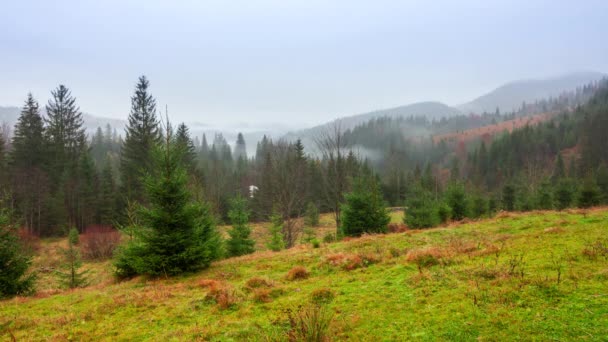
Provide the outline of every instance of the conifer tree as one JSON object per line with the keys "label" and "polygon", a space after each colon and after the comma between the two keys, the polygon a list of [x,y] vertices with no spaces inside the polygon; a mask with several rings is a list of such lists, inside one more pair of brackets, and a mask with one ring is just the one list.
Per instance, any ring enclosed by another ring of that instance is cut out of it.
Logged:
{"label": "conifer tree", "polygon": [[540,185],[537,191],[537,208],[545,210],[550,210],[554,208],[553,202],[553,198],[551,188],[551,184],[547,181],[543,181]]}
{"label": "conifer tree", "polygon": [[555,193],[556,207],[559,211],[569,207],[573,203],[574,189],[574,184],[570,179],[564,178],[559,181]]}
{"label": "conifer tree", "polygon": [[164,144],[155,148],[152,168],[153,172],[146,177],[145,182],[146,197],[150,200],[148,207],[140,206],[139,213],[142,229],[134,232],[135,238],[121,249],[115,264],[117,277],[128,277],[138,274],[154,276],[171,276],[206,268],[211,262],[219,257],[221,242],[208,207],[194,200],[187,186],[187,174],[182,166],[183,151],[175,144],[171,128],[167,127]]}
{"label": "conifer tree", "polygon": [[5,298],[17,295],[30,293],[33,291],[35,276],[32,274],[27,275],[26,273],[31,263],[31,259],[24,251],[19,241],[17,234],[17,229],[14,225],[10,223],[9,216],[6,211],[0,211],[0,298]]}
{"label": "conifer tree", "polygon": [[15,128],[12,142],[11,161],[11,168],[13,191],[19,212],[27,229],[31,232],[39,235],[42,234],[43,218],[43,213],[46,212],[45,200],[48,195],[48,184],[46,168],[46,148],[43,118],[40,114],[38,103],[30,92],[26,100]]}
{"label": "conifer tree", "polygon": [[231,201],[231,208],[228,215],[233,228],[227,233],[231,236],[226,242],[227,250],[229,256],[239,256],[252,253],[254,252],[255,241],[250,238],[251,229],[248,225],[249,221],[249,212],[246,206],[246,200],[239,195]]}
{"label": "conifer tree", "polygon": [[304,222],[306,226],[311,227],[315,227],[319,225],[319,221],[320,217],[319,211],[317,207],[313,202],[309,202],[306,208]]}
{"label": "conifer tree", "polygon": [[194,170],[195,166],[196,151],[195,150],[194,144],[191,138],[188,127],[182,122],[178,127],[176,134],[176,144],[183,152],[182,162],[183,166],[187,171],[191,172]]}
{"label": "conifer tree", "polygon": [[65,261],[61,267],[62,271],[56,271],[60,281],[63,285],[70,289],[87,286],[89,282],[87,278],[88,270],[80,271],[82,266],[82,262],[79,249],[75,246],[77,242],[78,233],[76,229],[72,228],[68,236],[68,247],[62,250]]}
{"label": "conifer tree", "polygon": [[271,225],[269,229],[270,235],[270,239],[267,244],[267,248],[273,251],[279,251],[285,248],[285,243],[282,232],[284,223],[282,217],[278,213],[274,212],[271,216]]}
{"label": "conifer tree", "polygon": [[515,193],[515,189],[514,185],[510,184],[503,185],[502,198],[503,209],[507,211],[514,211],[515,209],[515,200],[516,202]]}
{"label": "conifer tree", "polygon": [[599,189],[597,185],[593,176],[589,174],[585,179],[579,193],[578,200],[578,206],[582,208],[587,208],[598,205],[600,202],[600,194]]}
{"label": "conifer tree", "polygon": [[235,146],[233,155],[235,160],[237,161],[240,159],[247,160],[246,143],[243,134],[239,132],[237,138],[236,144]]}
{"label": "conifer tree", "polygon": [[602,163],[598,169],[596,176],[597,180],[597,184],[599,188],[600,192],[600,196],[603,202],[604,203],[608,203],[608,168],[605,163]]}
{"label": "conifer tree", "polygon": [[341,231],[344,236],[359,236],[365,233],[385,233],[387,230],[387,226],[390,221],[390,217],[384,205],[382,194],[376,180],[371,176],[363,176],[354,180],[353,185],[353,191],[345,195],[345,202],[342,207],[342,223]]}
{"label": "conifer tree", "polygon": [[406,225],[411,228],[428,228],[433,227],[439,224],[437,203],[435,202],[431,193],[418,185],[415,185],[406,201],[406,208],[403,220]]}
{"label": "conifer tree", "polygon": [[451,210],[451,216],[454,220],[459,221],[463,219],[469,215],[469,206],[467,197],[465,191],[464,186],[460,183],[452,183],[448,188],[446,195],[446,203],[450,206]]}
{"label": "conifer tree", "polygon": [[141,76],[138,81],[134,94],[131,99],[131,108],[126,129],[125,141],[122,149],[120,170],[123,190],[122,191],[127,200],[133,200],[139,202],[144,202],[144,187],[143,180],[146,173],[151,171],[153,162],[152,152],[156,145],[160,144],[161,137],[156,112],[156,101],[149,92],[149,82],[145,76]]}
{"label": "conifer tree", "polygon": [[101,173],[100,186],[99,213],[99,223],[106,225],[113,225],[116,216],[114,212],[116,203],[115,192],[116,188],[111,164],[108,160],[104,165]]}

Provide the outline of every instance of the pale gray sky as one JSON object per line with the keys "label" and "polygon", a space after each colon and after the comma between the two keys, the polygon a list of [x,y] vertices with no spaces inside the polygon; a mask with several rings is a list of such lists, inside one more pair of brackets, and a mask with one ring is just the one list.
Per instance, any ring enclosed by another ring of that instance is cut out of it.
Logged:
{"label": "pale gray sky", "polygon": [[284,1],[186,1],[116,0],[94,1],[3,0],[0,26],[0,105],[21,105],[28,91],[32,91],[41,103],[46,103],[51,89],[62,83],[70,87],[83,111],[102,116],[126,118],[134,85],[139,75],[144,74],[151,80],[152,90],[162,108],[167,103],[172,119],[226,126],[248,123],[257,127],[277,123],[289,127],[319,123],[341,116],[427,100],[437,100],[453,105],[467,101],[508,81],[525,78],[543,78],[581,70],[608,71],[608,46],[604,43],[608,28],[608,1],[355,1]]}

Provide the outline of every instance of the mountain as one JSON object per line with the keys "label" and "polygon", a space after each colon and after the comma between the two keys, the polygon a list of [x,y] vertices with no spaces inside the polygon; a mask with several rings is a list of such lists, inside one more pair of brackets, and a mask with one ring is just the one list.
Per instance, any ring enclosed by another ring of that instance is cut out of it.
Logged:
{"label": "mountain", "polygon": [[563,92],[569,90],[573,90],[606,77],[606,74],[595,72],[576,72],[553,78],[546,79],[524,80],[508,83],[484,95],[477,98],[472,101],[461,105],[456,108],[465,113],[473,113],[480,114],[484,112],[494,112],[497,107],[503,112],[510,112],[519,109],[523,102],[532,103],[537,100],[558,96]]}
{"label": "mountain", "polygon": [[305,142],[311,142],[316,136],[335,124],[339,124],[342,130],[351,129],[372,119],[386,117],[394,118],[416,116],[426,116],[429,120],[460,115],[461,113],[458,109],[451,107],[439,102],[421,102],[412,104],[350,116],[340,118],[327,123],[310,128],[289,133],[284,136],[285,139],[290,140],[301,139]]}

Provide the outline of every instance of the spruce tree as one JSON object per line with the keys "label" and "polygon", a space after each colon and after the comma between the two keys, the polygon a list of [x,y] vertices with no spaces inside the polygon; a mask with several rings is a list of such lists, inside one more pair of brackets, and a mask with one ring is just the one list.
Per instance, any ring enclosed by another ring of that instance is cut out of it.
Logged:
{"label": "spruce tree", "polygon": [[196,151],[192,140],[189,132],[189,128],[182,122],[178,127],[176,133],[175,142],[182,151],[183,151],[182,164],[185,169],[190,172],[194,171],[195,165]]}
{"label": "spruce tree", "polygon": [[33,291],[35,278],[33,274],[26,274],[28,269],[31,264],[31,259],[23,249],[19,240],[16,226],[10,223],[9,216],[6,211],[0,211],[0,298],[5,298],[23,294],[28,294]]}
{"label": "spruce tree", "polygon": [[600,194],[599,189],[597,185],[593,176],[589,174],[585,179],[579,193],[578,200],[578,206],[582,208],[587,208],[598,205],[600,202]]}
{"label": "spruce tree", "polygon": [[68,247],[62,250],[65,260],[63,264],[56,273],[61,283],[66,287],[70,289],[87,286],[89,282],[87,278],[88,270],[80,271],[82,263],[80,252],[78,248],[76,247],[78,234],[77,230],[72,228],[68,236]]}
{"label": "spruce tree", "polygon": [[465,191],[464,186],[460,183],[452,183],[448,188],[446,195],[446,203],[450,206],[451,210],[451,216],[453,220],[459,221],[463,219],[469,215],[469,206],[467,197]]}
{"label": "spruce tree", "polygon": [[136,86],[134,94],[131,99],[131,110],[129,116],[125,134],[125,141],[121,151],[121,163],[120,167],[122,184],[122,192],[128,201],[132,200],[142,203],[144,202],[144,187],[143,180],[146,173],[151,171],[153,162],[152,150],[161,142],[161,136],[159,128],[159,123],[156,116],[156,101],[149,92],[149,82],[145,76],[141,76]]}
{"label": "spruce tree", "polygon": [[601,195],[600,196],[603,202],[603,203],[608,204],[608,168],[605,163],[604,163],[599,166],[596,176],[597,182]]}
{"label": "spruce tree", "polygon": [[246,143],[243,134],[239,132],[237,138],[236,144],[235,146],[233,155],[235,160],[237,161],[240,159],[247,160]]}
{"label": "spruce tree", "polygon": [[502,198],[503,209],[507,211],[514,211],[515,209],[515,200],[516,202],[515,193],[515,189],[514,185],[510,184],[503,185]]}
{"label": "spruce tree", "polygon": [[341,231],[344,236],[359,236],[365,233],[386,233],[388,224],[390,221],[390,216],[384,205],[382,194],[376,180],[371,176],[356,178],[353,183],[353,191],[345,195],[345,202],[342,206],[342,212]]}
{"label": "spruce tree", "polygon": [[320,216],[319,211],[317,207],[313,202],[309,202],[307,205],[305,213],[304,222],[307,227],[315,227],[319,225]]}
{"label": "spruce tree", "polygon": [[554,206],[553,201],[553,197],[551,189],[551,185],[549,181],[544,181],[539,185],[537,192],[537,208],[545,210],[551,210]]}
{"label": "spruce tree", "polygon": [[403,221],[409,228],[428,228],[433,227],[439,224],[439,220],[437,204],[433,198],[432,193],[417,185],[412,190],[406,201],[405,215]]}
{"label": "spruce tree", "polygon": [[559,211],[569,207],[573,203],[574,189],[574,184],[570,179],[564,178],[559,181],[555,193],[556,207]]}
{"label": "spruce tree", "polygon": [[221,240],[215,229],[214,222],[208,207],[194,200],[187,186],[187,174],[182,165],[183,151],[174,141],[170,127],[168,127],[164,144],[156,147],[153,154],[151,172],[145,179],[146,197],[150,200],[147,207],[141,206],[138,212],[143,228],[134,232],[134,239],[121,249],[115,264],[117,277],[127,277],[139,274],[154,276],[172,276],[208,267],[211,262],[219,257]]}
{"label": "spruce tree", "polygon": [[99,210],[99,223],[106,225],[113,225],[115,218],[116,218],[115,211],[116,202],[115,193],[116,188],[111,164],[108,159],[104,165],[101,173],[100,186],[100,194],[98,212]]}
{"label": "spruce tree", "polygon": [[282,233],[284,223],[282,217],[275,211],[271,216],[271,226],[269,227],[270,239],[267,244],[267,248],[273,251],[279,251],[285,248],[285,242],[283,236],[283,231]]}
{"label": "spruce tree", "polygon": [[226,241],[227,251],[229,256],[239,256],[252,253],[254,252],[255,241],[250,238],[251,229],[248,225],[249,221],[249,212],[247,208],[246,200],[242,196],[238,196],[231,201],[231,208],[228,214],[232,225],[232,229],[228,231],[230,238]]}
{"label": "spruce tree", "polygon": [[48,182],[46,169],[47,153],[43,120],[39,110],[39,105],[30,92],[26,100],[15,128],[12,143],[12,148],[10,156],[11,180],[13,184],[13,192],[19,212],[24,221],[24,225],[29,231],[39,235],[42,234],[43,220],[43,215],[46,211],[45,200],[48,196]]}

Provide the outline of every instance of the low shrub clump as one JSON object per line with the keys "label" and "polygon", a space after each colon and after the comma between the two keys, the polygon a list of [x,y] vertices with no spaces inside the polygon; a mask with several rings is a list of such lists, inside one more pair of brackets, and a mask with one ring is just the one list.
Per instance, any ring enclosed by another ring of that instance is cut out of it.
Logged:
{"label": "low shrub clump", "polygon": [[305,279],[309,277],[309,272],[302,266],[296,266],[289,271],[287,275],[287,279],[291,281],[296,280],[300,280]]}
{"label": "low shrub clump", "polygon": [[326,304],[331,302],[335,298],[335,294],[331,289],[327,288],[320,288],[315,290],[314,290],[311,295],[311,301],[316,304]]}
{"label": "low shrub clump", "polygon": [[250,278],[246,283],[244,287],[251,290],[252,289],[268,287],[272,287],[273,285],[272,281],[269,280],[264,278],[258,277],[252,277],[254,278]]}
{"label": "low shrub clump", "polygon": [[112,257],[115,249],[117,248],[120,242],[120,233],[111,227],[96,225],[87,227],[82,235],[80,236],[79,241],[81,248],[81,252],[84,258],[90,260],[104,260]]}
{"label": "low shrub clump", "polygon": [[402,223],[390,223],[389,225],[388,223],[387,229],[389,233],[402,233],[408,231],[408,229],[406,225]]}
{"label": "low shrub clump", "polygon": [[332,266],[340,267],[343,269],[348,271],[368,266],[376,263],[380,261],[378,257],[372,253],[347,254],[343,253],[338,253],[336,254],[328,255],[326,258],[326,263]]}
{"label": "low shrub clump", "polygon": [[199,286],[204,287],[209,289],[205,297],[205,301],[210,301],[215,303],[222,309],[227,309],[235,305],[238,301],[238,297],[235,290],[229,285],[219,281],[211,279],[204,279],[199,282]]}
{"label": "low shrub clump", "polygon": [[288,335],[288,341],[330,341],[330,328],[334,318],[334,314],[327,307],[319,305],[307,305],[309,306],[299,307],[297,312],[287,311],[290,328]]}
{"label": "low shrub clump", "polygon": [[445,263],[446,256],[443,250],[437,247],[428,247],[428,248],[413,250],[409,252],[406,256],[406,261],[411,262],[416,264],[420,273],[422,273],[423,268],[428,268],[437,265],[441,263]]}

